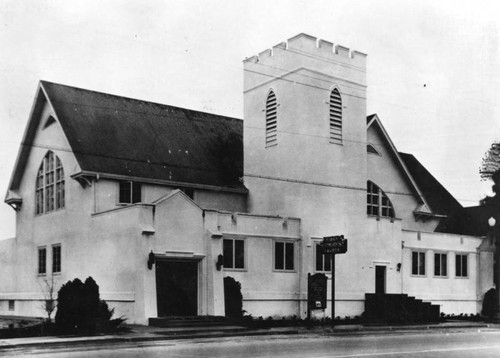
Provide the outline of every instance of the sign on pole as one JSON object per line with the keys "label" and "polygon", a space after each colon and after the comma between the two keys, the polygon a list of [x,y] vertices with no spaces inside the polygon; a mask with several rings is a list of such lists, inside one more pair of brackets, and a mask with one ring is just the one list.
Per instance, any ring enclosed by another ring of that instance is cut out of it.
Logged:
{"label": "sign on pole", "polygon": [[332,268],[331,279],[331,303],[331,319],[332,327],[334,326],[335,312],[335,254],[343,254],[347,252],[347,238],[346,240],[342,234],[338,236],[332,236],[324,237],[322,243],[320,244],[323,249],[323,253],[331,256],[331,270]]}

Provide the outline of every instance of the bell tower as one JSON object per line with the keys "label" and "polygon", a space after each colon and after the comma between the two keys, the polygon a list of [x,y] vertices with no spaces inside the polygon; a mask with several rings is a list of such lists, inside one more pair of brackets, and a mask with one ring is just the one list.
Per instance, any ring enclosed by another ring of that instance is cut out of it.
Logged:
{"label": "bell tower", "polygon": [[304,196],[326,195],[332,200],[348,193],[319,193],[325,188],[366,188],[366,55],[339,45],[304,34],[300,34],[282,43],[244,60],[244,174],[245,184],[250,190],[249,211],[269,214],[302,216],[299,206],[309,202]]}

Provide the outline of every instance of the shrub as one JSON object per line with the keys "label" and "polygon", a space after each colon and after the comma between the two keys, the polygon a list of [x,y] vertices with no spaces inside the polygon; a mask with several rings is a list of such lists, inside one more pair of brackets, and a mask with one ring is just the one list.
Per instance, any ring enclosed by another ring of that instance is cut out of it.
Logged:
{"label": "shrub", "polygon": [[232,277],[224,277],[224,287],[225,309],[225,315],[229,317],[236,318],[241,318],[243,315],[242,303],[241,284]]}
{"label": "shrub", "polygon": [[492,287],[490,290],[486,292],[484,296],[481,314],[486,317],[491,318],[493,317],[495,313],[496,295],[496,290]]}
{"label": "shrub", "polygon": [[105,301],[100,300],[99,292],[99,288],[95,281],[89,276],[83,284],[78,278],[63,285],[58,293],[58,307],[55,319],[55,328],[57,333],[64,334],[90,334],[98,332],[107,331],[115,328],[119,325],[124,322],[123,318],[111,320],[114,310],[109,308]]}

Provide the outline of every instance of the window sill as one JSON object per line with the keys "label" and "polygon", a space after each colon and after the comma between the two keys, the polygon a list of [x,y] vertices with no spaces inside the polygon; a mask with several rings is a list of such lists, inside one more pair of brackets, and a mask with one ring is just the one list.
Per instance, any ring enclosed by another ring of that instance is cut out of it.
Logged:
{"label": "window sill", "polygon": [[469,277],[467,276],[456,276],[453,278],[457,279],[461,279],[461,280],[465,279],[469,279]]}
{"label": "window sill", "polygon": [[385,220],[389,220],[392,223],[399,219],[389,217],[373,215],[367,214],[368,219],[369,218],[373,218],[380,222],[381,219]]}
{"label": "window sill", "polygon": [[410,277],[417,278],[425,278],[428,276],[426,275],[417,275],[411,274]]}
{"label": "window sill", "polygon": [[285,270],[273,269],[273,273],[295,273],[298,271],[294,270]]}
{"label": "window sill", "polygon": [[234,272],[247,272],[249,271],[245,268],[225,268],[224,266],[223,270],[225,271]]}
{"label": "window sill", "polygon": [[34,216],[35,218],[42,217],[46,216],[47,215],[58,213],[64,211],[65,207],[57,209],[56,209],[49,211],[41,213],[35,213]]}
{"label": "window sill", "polygon": [[449,276],[433,276],[434,279],[449,279]]}

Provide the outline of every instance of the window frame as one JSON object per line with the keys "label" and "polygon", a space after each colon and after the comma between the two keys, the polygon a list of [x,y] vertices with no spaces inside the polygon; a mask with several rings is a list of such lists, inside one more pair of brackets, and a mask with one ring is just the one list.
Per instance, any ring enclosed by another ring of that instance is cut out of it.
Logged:
{"label": "window frame", "polygon": [[[376,184],[373,181],[369,180],[367,181],[366,196],[367,200],[366,201],[367,215],[373,217],[390,219],[392,222],[396,217],[394,206],[392,202],[386,193]],[[383,215],[384,210],[390,213],[388,215]],[[376,203],[375,205],[374,198],[376,198]],[[385,200],[388,203],[384,203]],[[376,214],[375,211],[376,208]]]}
{"label": "window frame", "polygon": [[[329,134],[329,143],[334,144],[343,144],[343,101],[341,92],[337,86],[333,86],[329,92],[328,102]],[[334,98],[334,94],[335,92],[338,98]],[[334,102],[335,99],[338,102]]]}
{"label": "window frame", "polygon": [[[414,277],[426,277],[427,275],[427,267],[426,251],[422,250],[412,250],[411,253],[411,276]],[[417,271],[418,272],[414,273],[414,254],[417,254],[417,259],[418,257],[416,268],[417,266]],[[423,273],[419,272],[421,267],[423,267]],[[421,263],[421,257],[423,257],[423,266]]]}
{"label": "window frame", "polygon": [[314,271],[320,273],[326,273],[330,274],[331,272],[332,262],[331,255],[325,254],[321,251],[321,264],[322,270],[318,270],[318,252],[319,250],[323,251],[322,247],[321,246],[321,241],[315,241],[313,247],[314,245]]}
{"label": "window frame", "polygon": [[[455,278],[464,279],[468,279],[469,277],[469,261],[468,263],[469,254],[467,253],[455,253]],[[465,275],[463,275],[463,260],[461,259],[465,259]],[[459,269],[458,265],[460,261],[460,274],[458,274],[458,269]],[[459,256],[461,258],[459,262],[458,260]]]}
{"label": "window frame", "polygon": [[[247,257],[246,238],[234,237],[223,237],[222,241],[223,251],[222,249],[224,260],[224,270],[237,271],[247,271]],[[236,267],[236,248],[235,241],[241,241],[242,243],[243,253],[242,257],[243,261],[243,267]],[[224,247],[225,242],[232,242],[232,254],[231,258],[232,262],[232,267],[226,266],[226,262],[225,245]]]}
{"label": "window frame", "polygon": [[[273,272],[296,272],[296,263],[295,263],[297,255],[296,252],[296,248],[295,241],[283,240],[273,240]],[[277,256],[278,252],[277,245],[282,243],[283,247],[282,256],[283,268],[277,268]],[[287,268],[287,251],[287,246],[292,244],[292,251],[291,251],[293,255],[292,260],[292,268]]]}
{"label": "window frame", "polygon": [[65,208],[65,177],[64,168],[60,159],[53,151],[49,150],[44,156],[36,174],[35,185],[35,216],[41,215],[57,211]]}
{"label": "window frame", "polygon": [[[52,246],[51,244],[52,250],[52,274],[60,274],[62,271],[62,245],[60,244],[53,244]],[[58,252],[58,254],[55,253]]]}
{"label": "window frame", "polygon": [[[37,252],[37,272],[38,276],[45,276],[47,273],[47,247],[45,246],[39,246]],[[42,251],[44,253],[42,257],[41,255]],[[43,261],[42,259],[43,256]]]}
{"label": "window frame", "polygon": [[[142,183],[136,181],[128,180],[118,180],[117,199],[117,205],[130,205],[143,202],[143,187]],[[125,190],[122,190],[122,186],[129,185],[128,192],[126,193],[128,201],[122,200],[122,192]],[[139,195],[139,200],[135,200],[137,199],[136,195]]]}
{"label": "window frame", "polygon": [[264,125],[265,133],[265,148],[273,147],[278,145],[278,107],[279,107],[276,93],[274,89],[270,89],[266,96],[264,112],[265,114],[265,121]]}
{"label": "window frame", "polygon": [[[434,252],[434,277],[437,278],[448,278],[449,276],[448,264],[449,260],[448,259],[448,253],[446,252]],[[437,256],[439,256],[439,261],[435,261]],[[439,272],[435,272],[437,268],[439,268]],[[444,263],[443,262],[443,257],[445,258]],[[443,267],[445,272],[443,273]],[[437,264],[438,263],[439,266],[436,266]]]}

